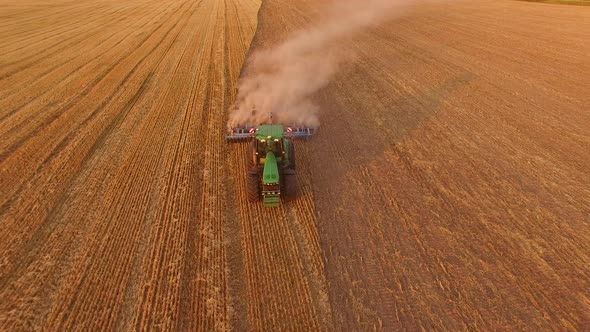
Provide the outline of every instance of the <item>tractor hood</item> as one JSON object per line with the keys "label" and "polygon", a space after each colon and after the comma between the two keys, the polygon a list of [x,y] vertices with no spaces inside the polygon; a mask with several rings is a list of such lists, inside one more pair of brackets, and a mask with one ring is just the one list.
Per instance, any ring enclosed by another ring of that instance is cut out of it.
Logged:
{"label": "tractor hood", "polygon": [[263,177],[263,184],[274,184],[279,183],[279,175],[278,168],[275,156],[273,152],[267,152],[266,159],[264,164]]}

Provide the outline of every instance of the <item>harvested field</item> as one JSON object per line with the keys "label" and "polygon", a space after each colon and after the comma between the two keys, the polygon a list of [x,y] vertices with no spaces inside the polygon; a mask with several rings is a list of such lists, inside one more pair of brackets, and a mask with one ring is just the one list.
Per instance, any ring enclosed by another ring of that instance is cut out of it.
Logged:
{"label": "harvested field", "polygon": [[27,0],[0,3],[0,269],[0,330],[288,330],[556,330],[587,330],[590,326],[590,75],[589,8],[515,1],[453,2],[421,6],[344,42],[341,49],[357,55],[316,98],[322,107],[321,128],[313,140],[297,145],[300,198],[271,210],[245,200],[246,146],[225,144],[223,137],[238,78],[247,52],[271,46],[312,21],[318,0],[203,0],[59,1]]}

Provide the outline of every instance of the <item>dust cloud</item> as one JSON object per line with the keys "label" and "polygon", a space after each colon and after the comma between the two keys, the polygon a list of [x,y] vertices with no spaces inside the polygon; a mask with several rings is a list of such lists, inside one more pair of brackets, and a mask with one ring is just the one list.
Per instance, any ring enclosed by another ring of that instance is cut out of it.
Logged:
{"label": "dust cloud", "polygon": [[329,5],[322,7],[317,17],[317,22],[310,27],[294,33],[284,41],[273,47],[256,52],[247,60],[246,69],[238,84],[238,96],[229,114],[228,128],[240,126],[274,123],[296,126],[319,127],[319,108],[312,100],[313,95],[328,84],[346,61],[352,58],[350,51],[343,51],[348,39],[353,36],[400,14],[414,2],[407,0],[336,0]]}

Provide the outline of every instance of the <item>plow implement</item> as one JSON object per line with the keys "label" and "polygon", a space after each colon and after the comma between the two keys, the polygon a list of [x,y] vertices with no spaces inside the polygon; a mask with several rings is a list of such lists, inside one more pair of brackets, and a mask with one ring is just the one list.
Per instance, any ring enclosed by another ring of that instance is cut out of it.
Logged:
{"label": "plow implement", "polygon": [[[230,143],[239,142],[245,142],[256,137],[257,133],[262,126],[257,127],[240,127],[232,128],[225,136],[226,141]],[[313,135],[315,131],[315,128],[309,127],[283,127],[283,132],[282,136],[286,138],[297,140],[298,139],[305,139]]]}

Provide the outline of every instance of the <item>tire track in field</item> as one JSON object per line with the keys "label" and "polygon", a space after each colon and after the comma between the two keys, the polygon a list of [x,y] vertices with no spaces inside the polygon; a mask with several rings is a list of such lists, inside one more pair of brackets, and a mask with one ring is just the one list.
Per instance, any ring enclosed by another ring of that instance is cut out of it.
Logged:
{"label": "tire track in field", "polygon": [[[2,55],[12,58],[15,57],[9,55],[30,47],[35,47],[37,43],[41,43],[59,35],[66,34],[77,29],[84,31],[85,25],[106,19],[105,14],[110,15],[116,14],[124,9],[120,8],[107,13],[110,7],[98,7],[96,8],[84,8],[84,11],[90,11],[94,15],[94,19],[88,20],[91,16],[71,16],[67,19],[60,22],[61,26],[52,27],[52,29],[46,29],[37,34],[32,34],[28,31],[24,31],[21,33],[13,33],[10,39],[5,39],[3,43],[0,45],[0,49],[4,50]],[[21,60],[10,63],[7,65],[11,65],[23,60],[22,58]],[[86,21],[84,25],[80,26],[83,21]],[[25,44],[21,46],[17,46],[20,44]],[[102,9],[102,11],[96,10],[97,9]],[[43,48],[37,47],[38,50]],[[70,19],[75,18],[74,21]]]}
{"label": "tire track in field", "polygon": [[[30,15],[30,13],[37,12],[35,11],[26,12],[21,10],[15,10],[15,14],[14,12],[13,15],[17,15],[24,19],[19,22],[10,22],[13,24],[0,25],[0,28],[8,27],[12,25],[25,24],[31,22],[38,22],[39,16]],[[52,5],[50,9],[56,9],[64,6],[67,8],[55,14],[57,15],[68,12],[71,10],[75,10],[79,7],[74,8],[70,8],[69,4],[59,4],[57,5]],[[48,8],[37,9],[37,11],[43,11],[41,16],[48,20],[50,18],[54,18],[57,16],[50,16]],[[83,2],[79,1],[76,3],[82,6],[86,4],[80,4]],[[42,28],[44,27],[39,27]]]}
{"label": "tire track in field", "polygon": [[[129,51],[125,56],[119,59],[96,78],[79,94],[68,102],[65,106],[60,108],[62,112],[53,115],[50,119],[46,119],[43,123],[37,125],[35,130],[13,144],[0,155],[0,159],[9,159],[12,152],[16,151],[23,144],[29,140],[29,138],[36,139],[39,137],[38,129],[49,127],[63,114],[67,111],[79,101],[95,89],[97,85],[118,66],[135,52]],[[61,139],[58,145],[54,147],[52,151],[42,160],[37,164],[36,169],[32,174],[38,174],[40,169],[52,161],[57,156],[59,151],[64,148],[71,137],[72,132]],[[84,118],[83,123],[87,122],[91,118],[109,101],[112,96],[111,94],[108,99],[103,99],[96,110]],[[142,47],[159,28],[163,26],[164,22],[148,36],[143,39],[139,47]],[[166,38],[176,26],[178,22],[172,25],[164,34],[160,42]],[[150,53],[157,49],[157,44],[135,64],[145,61]],[[0,215],[4,213],[9,205],[5,200],[0,208]],[[119,85],[117,89],[121,89],[126,81],[126,78]],[[63,121],[59,124],[65,125]],[[10,192],[6,195],[10,196]]]}
{"label": "tire track in field", "polygon": [[223,250],[223,237],[219,224],[221,220],[215,216],[221,210],[217,207],[221,204],[218,183],[219,177],[215,175],[219,169],[215,162],[221,157],[217,152],[219,148],[218,124],[220,119],[216,117],[222,110],[225,96],[221,78],[223,74],[223,57],[219,58],[223,50],[223,34],[219,34],[224,28],[224,12],[217,1],[212,12],[213,23],[208,26],[212,27],[207,45],[210,45],[208,61],[209,66],[204,72],[210,83],[206,90],[202,107],[200,136],[202,141],[199,167],[202,169],[200,190],[195,194],[194,199],[200,201],[198,214],[200,219],[196,230],[198,235],[190,246],[195,248],[195,269],[184,277],[185,287],[189,290],[191,299],[183,310],[189,315],[198,317],[196,323],[184,327],[189,329],[218,330],[228,330],[226,293],[225,256]]}
{"label": "tire track in field", "polygon": [[[6,114],[0,115],[0,122],[4,121],[8,121],[9,117],[17,116],[19,112],[39,99],[50,95],[54,91],[50,87],[57,82],[61,85],[69,84],[74,79],[74,75],[92,63],[101,61],[103,56],[119,45],[125,42],[126,39],[131,37],[131,33],[127,32],[130,28],[124,28],[115,32],[97,43],[93,42],[97,46],[92,46],[92,51],[100,45],[105,50],[95,55],[89,62],[85,58],[80,65],[75,65],[72,60],[78,58],[82,52],[90,52],[84,48],[84,50],[70,58],[45,70],[39,74],[32,77],[31,81],[25,81],[19,78],[15,77],[13,81],[22,82],[13,89],[13,93],[2,96],[3,103],[6,110]],[[26,99],[17,106],[8,106],[15,103],[9,98],[14,96],[14,99],[22,99],[22,86],[29,86],[27,88],[36,92],[27,94]],[[75,68],[59,77],[49,75],[64,66],[73,67]],[[112,46],[105,43],[121,33],[127,33],[124,38],[118,39]],[[46,78],[54,80],[45,85],[33,84],[37,81]],[[146,25],[150,23],[148,19],[144,24],[138,27],[137,30],[142,30]],[[45,66],[42,64],[34,64],[42,70]],[[129,27],[141,21],[135,20]],[[16,127],[10,131],[13,132],[20,129]],[[157,18],[158,9],[151,13],[156,13]],[[27,73],[28,77],[30,75],[33,73]]]}
{"label": "tire track in field", "polygon": [[[193,183],[199,176],[202,167],[205,144],[201,136],[205,136],[209,128],[202,119],[207,113],[208,97],[202,98],[208,88],[202,83],[206,80],[199,75],[210,73],[209,65],[213,49],[199,49],[198,45],[213,45],[214,35],[210,29],[217,24],[213,2],[206,1],[197,17],[208,17],[202,21],[199,35],[203,37],[192,45],[199,51],[199,63],[194,65],[199,76],[191,80],[193,84],[188,94],[189,98],[180,127],[181,131],[174,135],[173,139],[178,142],[173,152],[173,157],[168,168],[166,191],[162,193],[163,200],[158,219],[162,226],[151,242],[152,251],[146,257],[147,270],[144,284],[151,285],[142,296],[139,312],[134,321],[134,325],[137,329],[155,324],[164,324],[168,328],[185,322],[188,317],[200,317],[202,311],[191,312],[186,306],[194,307],[192,296],[186,296],[192,290],[195,277],[193,270],[200,270],[195,256],[202,252],[195,249],[193,238],[202,233],[195,228],[195,223],[204,223],[200,220],[192,220],[191,215],[197,215],[200,208],[198,194],[204,190]],[[171,259],[178,261],[173,270],[161,264]],[[194,261],[195,266],[188,270],[179,263]],[[173,309],[175,319],[163,313]],[[188,202],[183,205],[176,202]],[[174,279],[174,285],[168,284]],[[184,316],[176,316],[182,312]],[[171,307],[169,303],[174,303]]]}
{"label": "tire track in field", "polygon": [[[243,238],[239,224],[238,207],[236,203],[235,193],[230,189],[237,187],[232,175],[236,170],[231,166],[233,162],[227,162],[225,166],[225,171],[223,176],[226,195],[225,204],[225,210],[223,216],[225,223],[223,227],[224,239],[227,261],[227,274],[228,304],[229,310],[228,314],[229,324],[232,329],[245,330],[251,329],[251,325],[248,318],[248,308],[251,304],[244,291],[248,285],[246,278],[242,245]],[[256,25],[255,21],[260,3],[251,2],[248,7],[243,1],[225,1],[224,5],[227,17],[236,17],[235,21],[230,19],[226,21],[234,23],[228,25],[225,30],[225,43],[224,47],[225,57],[225,95],[227,96],[223,109],[228,110],[235,97],[235,87],[246,54],[254,34]],[[224,155],[233,156],[233,150],[222,143],[222,150]],[[221,119],[221,132],[217,135],[223,135],[223,126],[227,121],[227,115],[225,111]],[[245,13],[242,17],[240,13]]]}
{"label": "tire track in field", "polygon": [[[110,240],[110,244],[103,244],[98,243],[91,247],[98,249],[102,251],[111,247],[119,247],[123,251],[128,251],[129,249],[126,250],[120,246],[123,246],[129,248],[129,243],[122,239],[129,239],[131,234],[135,234],[132,236],[136,237],[141,233],[137,233],[141,228],[139,223],[135,222],[133,227],[126,227],[126,222],[121,222],[111,227],[116,227],[111,230],[116,234],[121,233],[121,236],[114,238]],[[136,215],[138,213],[146,213],[150,214],[153,212],[149,212],[150,208],[145,208],[151,206],[151,204],[146,205],[142,204],[140,210],[144,210],[141,212],[137,211],[136,208],[130,208],[134,206],[137,207],[136,199],[137,195],[129,195],[136,191],[127,191],[132,188],[136,188],[138,194],[145,193],[146,186],[140,183],[145,181],[137,181],[143,179],[139,173],[138,176],[134,176],[126,185],[127,189],[123,191],[126,193],[126,197],[130,198],[131,200],[129,204],[130,209],[124,208],[119,211],[116,218],[118,220],[124,221],[125,218],[121,219],[121,216],[127,213],[132,213],[132,215]],[[87,305],[90,299],[96,297],[92,293],[88,293],[88,289],[85,283],[86,278],[79,281],[81,286],[83,284],[81,291],[79,286],[75,289],[79,289],[76,293],[82,292],[87,295],[83,295],[76,296],[77,300],[71,300],[74,302],[66,301],[70,302],[73,308],[84,308],[86,303]],[[158,128],[160,125],[166,127],[170,125],[175,126],[178,121],[172,119],[178,119],[178,116],[173,116],[175,117],[169,119],[174,121],[172,122],[168,122],[169,125],[166,126],[166,122],[160,121],[168,118],[162,118],[158,115],[152,117],[152,121],[148,122],[148,127],[144,127],[144,129],[150,128]],[[88,323],[92,322],[91,317],[87,316],[84,311],[77,311],[82,313],[78,319]],[[138,266],[133,261],[141,260],[141,256],[135,258],[133,255],[129,255],[126,265],[132,264]],[[116,301],[117,307],[118,307],[127,301],[120,295]],[[93,262],[91,266],[86,267],[91,269],[96,271],[96,268],[102,266],[94,264],[94,259],[88,262]],[[87,262],[89,258],[97,254],[85,253],[83,256]],[[121,314],[119,313],[112,313],[116,316],[111,316],[111,318],[106,320],[112,323],[117,320],[111,319]],[[110,269],[109,265],[102,265],[108,269],[106,271],[104,268],[97,271],[103,271],[99,273],[104,273]],[[159,154],[160,156],[164,156],[165,154],[163,149],[164,147],[162,144]],[[136,158],[141,156],[146,157],[145,150],[140,154],[136,154]],[[120,285],[128,285],[129,281],[124,282],[116,287],[121,287]],[[151,172],[150,169],[155,170],[158,168],[147,168],[146,171]],[[128,279],[132,276],[128,275],[123,277]],[[124,270],[120,272],[113,271],[116,273],[120,274],[124,272]],[[122,326],[128,325],[122,321],[121,322]],[[117,282],[116,280],[108,281],[110,283]],[[155,178],[153,177],[144,177],[144,179]],[[133,168],[134,163],[128,165]],[[134,240],[135,245],[136,247],[138,242]],[[152,195],[152,202],[155,197],[156,196]],[[70,323],[65,324],[69,324],[73,322],[70,318],[69,321]],[[134,218],[131,220],[137,220],[139,219]],[[115,203],[119,200],[116,200],[112,203]],[[161,173],[162,169],[157,172]],[[106,196],[110,196],[108,192]],[[100,227],[100,223],[96,225]],[[56,311],[61,313],[61,310]],[[127,171],[130,169],[126,167]],[[110,191],[112,194],[113,192],[111,189]],[[158,179],[158,176],[154,177]],[[131,252],[135,252],[132,249]],[[138,217],[142,216],[140,214]],[[121,276],[117,278],[118,280]],[[129,322],[127,317],[127,322]],[[140,198],[142,195],[139,195]],[[124,200],[121,200],[122,203]],[[143,185],[143,189],[141,188]],[[114,196],[118,196],[118,194]],[[139,220],[143,220],[140,218]],[[156,120],[156,122],[153,121]],[[117,193],[117,191],[114,192]],[[94,274],[89,275],[95,275]]]}
{"label": "tire track in field", "polygon": [[[127,20],[125,16],[121,17],[121,13],[115,12],[110,15],[112,15],[113,20],[101,22],[91,29],[86,27],[83,30],[86,35],[79,39],[63,45],[67,40],[75,38],[79,36],[73,36],[69,38],[62,40],[58,44],[52,43],[53,39],[48,39],[55,48],[50,53],[43,53],[52,49],[51,47],[47,48],[42,48],[43,52],[36,53],[25,57],[6,65],[6,69],[8,71],[0,75],[0,80],[7,80],[10,78],[14,79],[15,74],[22,74],[25,70],[41,63],[46,62],[57,55],[61,65],[67,63],[69,59],[65,61],[62,59],[64,51],[71,50],[74,46],[79,47],[83,47],[80,42],[95,43],[97,42],[91,37],[99,35],[106,31],[105,26],[112,26],[118,23]],[[129,10],[126,11],[126,15],[134,15],[138,8],[136,7],[128,6]],[[10,71],[9,69],[11,65],[16,65],[16,64],[28,61],[29,60],[33,60]],[[25,54],[30,54],[30,51],[25,51]],[[16,56],[11,56],[11,58],[16,58]],[[86,25],[90,24],[92,22],[88,22]],[[100,43],[97,44],[102,46]]]}
{"label": "tire track in field", "polygon": [[[107,16],[98,15],[95,20],[88,20],[87,17],[71,23],[64,28],[69,27],[69,30],[53,34],[48,37],[41,39],[35,43],[30,43],[20,48],[10,51],[4,53],[3,56],[8,56],[13,53],[23,50],[26,55],[32,53],[27,48],[35,46],[42,52],[35,53],[6,64],[7,69],[14,65],[31,60],[38,61],[51,56],[58,54],[63,50],[71,47],[93,35],[102,32],[110,17],[114,18],[118,18],[118,21],[122,20],[119,13],[127,9],[135,9],[134,5],[128,5],[127,7],[115,9],[108,13]],[[0,79],[4,79],[13,75],[28,67],[29,63],[0,74]],[[79,29],[80,33],[59,40],[56,44],[54,39],[61,34],[65,34]],[[37,42],[38,43],[49,42],[49,47],[36,46]],[[85,22],[81,27],[77,26],[76,23]],[[87,27],[94,23],[96,23],[93,28]],[[9,57],[9,59],[18,57],[14,55]],[[105,12],[112,8],[106,7]],[[73,41],[63,45],[63,44],[73,39]],[[46,35],[51,32],[45,32]],[[6,45],[5,48],[12,45]],[[29,38],[34,38],[34,35]]]}
{"label": "tire track in field", "polygon": [[[58,244],[62,241],[58,240],[56,241],[51,241],[47,242],[49,243],[45,242],[49,245],[53,243]],[[46,286],[42,288],[44,292],[48,287],[50,285],[44,285]],[[72,224],[71,223],[67,223],[68,227]],[[52,237],[55,238],[54,232],[53,234],[52,232]],[[74,216],[74,220],[79,219]],[[79,230],[83,229],[83,227],[79,227]],[[42,278],[37,280],[41,280],[46,279],[41,277]],[[32,302],[28,302],[29,304],[34,303],[34,301]],[[31,291],[31,287],[27,287],[29,288],[29,291]],[[78,214],[78,217],[80,217],[80,214]],[[21,311],[24,313],[27,311]],[[30,216],[28,217],[32,217],[34,216]],[[75,227],[77,226],[73,226],[71,227]],[[59,239],[59,237],[56,238]],[[34,287],[33,290],[35,289]],[[45,301],[44,303],[46,303]]]}
{"label": "tire track in field", "polygon": [[[165,33],[163,38],[157,43],[155,47],[140,59],[131,70],[124,78],[122,82],[119,86],[116,92],[107,99],[102,101],[101,105],[97,108],[93,114],[98,114],[98,110],[104,108],[107,103],[113,98],[113,96],[119,93],[125,85],[125,83],[137,69],[147,58],[148,56],[156,50],[158,45],[165,39],[169,36],[172,29],[178,25],[179,21],[175,22],[171,28]],[[38,167],[44,166],[42,165],[46,164],[48,165],[53,164],[53,160],[59,156],[61,160],[64,156],[56,151],[49,155],[50,160],[47,160],[42,164]],[[11,216],[9,215],[8,221],[13,221],[5,226],[9,228],[12,222],[16,222],[23,217]],[[31,230],[22,229],[18,232],[24,235],[29,234],[30,237]],[[63,141],[56,147],[63,149],[68,145]],[[74,138],[77,133],[74,131],[66,137],[69,137],[68,141]],[[86,122],[90,121],[92,117],[86,118]],[[14,237],[15,240],[20,237]],[[15,243],[11,246],[14,248]],[[170,42],[170,46],[174,43]],[[5,214],[4,218],[8,217]],[[6,210],[5,213],[9,213]],[[40,220],[39,223],[42,224]]]}
{"label": "tire track in field", "polygon": [[[75,191],[74,183],[82,176],[87,179],[86,169],[95,158],[97,151],[103,149],[113,130],[121,125],[131,110],[142,97],[153,75],[149,73],[138,90],[128,102],[120,113],[115,116],[106,129],[102,132],[89,151],[94,154],[86,156],[80,168],[79,175],[69,183],[55,203],[45,220],[55,222],[45,222],[42,228],[38,230],[33,238],[27,245],[25,252],[17,263],[6,276],[0,280],[0,291],[5,298],[17,298],[11,305],[17,307],[26,299],[44,299],[44,309],[48,311],[51,303],[49,299],[53,297],[59,283],[71,266],[76,245],[80,245],[80,242],[71,240],[67,244],[60,246],[60,238],[76,239],[81,232],[85,232],[88,228],[88,222],[82,222],[75,226],[70,223],[66,226],[59,220],[64,220],[64,210],[69,209],[76,203],[75,196],[71,194]],[[16,320],[25,320],[32,326],[39,326],[45,315],[38,313],[27,317],[27,311],[24,306],[20,311],[22,317]],[[3,292],[7,284],[18,285],[26,285],[27,293],[16,295],[12,292]],[[43,262],[39,263],[39,258],[43,254],[61,258],[59,264],[54,264]],[[85,220],[89,211],[78,211],[74,217],[79,220]],[[36,287],[38,280],[43,280],[40,286]],[[25,273],[25,271],[35,271],[35,274]],[[0,305],[0,311],[4,310]],[[40,267],[32,267],[36,265]]]}
{"label": "tire track in field", "polygon": [[[83,7],[78,15],[69,15],[63,19],[59,19],[47,20],[52,23],[50,31],[46,26],[43,31],[37,34],[31,34],[31,31],[22,31],[23,35],[28,36],[24,38],[14,31],[22,32],[18,29],[10,29],[11,34],[10,39],[5,39],[2,45],[2,49],[18,43],[24,43],[30,40],[41,42],[47,41],[50,38],[37,38],[39,37],[62,30],[59,34],[66,34],[70,31],[82,28],[90,23],[96,22],[102,20],[103,25],[107,23],[109,19],[113,14],[120,13],[129,8],[135,8],[142,11],[140,0],[135,0],[135,2],[127,3],[123,5],[116,7],[112,5],[95,5],[96,8]],[[30,42],[20,48],[9,52],[4,52],[3,57],[10,53],[15,52],[24,48],[35,46],[36,45]],[[6,44],[11,39],[17,39],[13,44]],[[37,47],[37,49],[43,49],[43,47]],[[39,22],[39,19],[34,20]],[[77,37],[75,35],[71,37]]]}
{"label": "tire track in field", "polygon": [[[14,109],[13,109],[6,107],[11,105],[4,105],[3,109],[6,108],[9,113],[5,115],[3,115],[2,119],[5,119],[5,117],[10,115],[16,111],[17,111],[21,109],[28,104],[26,103],[19,106]],[[89,41],[90,45],[95,45],[94,47],[97,47],[101,45],[96,45],[97,44],[93,41],[91,40]],[[145,42],[146,38],[137,41],[140,43],[138,44],[140,47],[142,42]],[[46,91],[43,95],[49,95],[47,94],[51,91]],[[126,52],[122,54],[130,54],[130,52]],[[64,64],[68,62],[67,60],[63,62]],[[36,62],[31,65],[39,64]],[[89,50],[94,52],[94,49]],[[111,50],[107,50],[107,52],[109,51],[113,51]],[[121,20],[123,19],[119,19],[119,21]],[[149,20],[148,22],[145,23],[149,23]],[[71,46],[74,44],[70,45]]]}
{"label": "tire track in field", "polygon": [[[237,143],[230,150],[233,178],[236,182],[229,184],[235,187],[228,200],[239,196],[238,207],[240,224],[241,258],[236,260],[242,265],[242,269],[234,267],[246,280],[246,293],[241,296],[247,301],[246,310],[249,328],[259,330],[272,326],[279,329],[302,329],[323,330],[333,328],[331,309],[328,302],[326,281],[323,277],[323,264],[320,253],[311,193],[307,191],[294,202],[284,202],[280,209],[265,209],[260,204],[253,204],[246,201],[244,176],[246,167],[246,149]],[[301,166],[299,178],[302,191],[309,189],[309,181],[305,176],[305,169]],[[263,4],[262,14],[259,14],[259,29],[266,24]],[[257,34],[253,49],[262,45],[261,37]],[[298,154],[300,160],[304,160],[305,156]]]}

